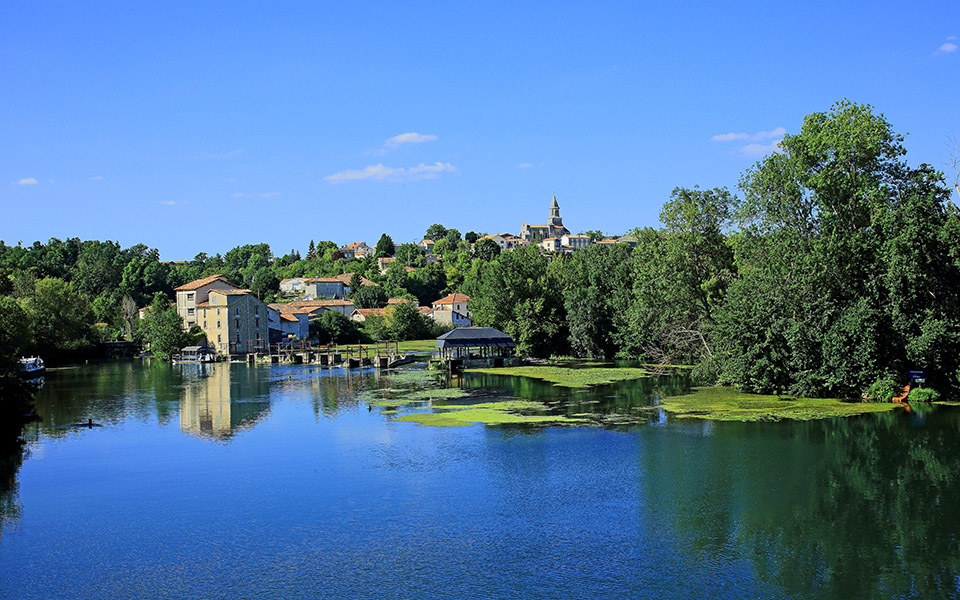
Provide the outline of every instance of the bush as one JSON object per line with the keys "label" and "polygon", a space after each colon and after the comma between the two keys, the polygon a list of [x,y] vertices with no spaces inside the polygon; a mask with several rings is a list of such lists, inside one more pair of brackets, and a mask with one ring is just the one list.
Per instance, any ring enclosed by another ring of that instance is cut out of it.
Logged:
{"label": "bush", "polygon": [[935,389],[929,388],[915,388],[910,391],[908,398],[909,401],[924,402],[930,402],[939,398],[940,394]]}
{"label": "bush", "polygon": [[892,375],[888,374],[877,379],[873,384],[871,384],[864,393],[864,399],[871,402],[891,402],[893,398],[902,388],[897,382]]}

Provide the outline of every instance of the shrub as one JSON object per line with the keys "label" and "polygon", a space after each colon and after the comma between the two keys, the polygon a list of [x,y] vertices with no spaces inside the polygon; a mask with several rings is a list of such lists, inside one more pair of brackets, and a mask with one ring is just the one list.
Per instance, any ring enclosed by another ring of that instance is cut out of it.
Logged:
{"label": "shrub", "polygon": [[864,399],[871,402],[890,402],[897,393],[902,389],[892,375],[888,374],[879,378],[867,388],[864,394]]}
{"label": "shrub", "polygon": [[909,401],[924,402],[930,402],[939,398],[940,394],[935,389],[929,388],[915,388],[910,391],[908,398]]}

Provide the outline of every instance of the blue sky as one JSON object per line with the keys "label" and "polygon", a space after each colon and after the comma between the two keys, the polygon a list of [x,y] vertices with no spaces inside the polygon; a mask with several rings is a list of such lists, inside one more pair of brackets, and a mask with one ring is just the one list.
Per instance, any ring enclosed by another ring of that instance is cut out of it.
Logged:
{"label": "blue sky", "polygon": [[659,209],[675,186],[735,187],[741,172],[769,151],[783,132],[797,133],[805,114],[826,110],[841,97],[875,106],[906,139],[909,161],[945,168],[951,136],[960,138],[960,2],[944,2],[664,3],[400,3],[152,3],[6,3],[0,32],[0,206],[0,238],[10,244],[76,236],[156,246],[164,259],[178,260],[265,240],[278,255],[294,247],[304,252],[310,239],[374,243],[385,230],[398,242],[417,240],[431,223],[484,232],[519,231],[521,221],[544,223],[554,192],[568,228],[620,233],[637,226],[656,225]]}

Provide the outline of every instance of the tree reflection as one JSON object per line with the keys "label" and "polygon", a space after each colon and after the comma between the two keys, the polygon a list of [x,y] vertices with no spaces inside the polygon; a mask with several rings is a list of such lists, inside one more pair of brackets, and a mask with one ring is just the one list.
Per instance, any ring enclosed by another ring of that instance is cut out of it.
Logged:
{"label": "tree reflection", "polygon": [[700,560],[749,560],[758,579],[781,587],[790,597],[956,597],[960,562],[958,543],[960,520],[960,455],[957,451],[956,435],[960,412],[942,408],[927,417],[925,428],[910,427],[910,416],[898,413],[800,423],[762,424],[694,424],[681,435],[647,436],[643,461],[649,513],[660,523],[669,523],[681,549]]}

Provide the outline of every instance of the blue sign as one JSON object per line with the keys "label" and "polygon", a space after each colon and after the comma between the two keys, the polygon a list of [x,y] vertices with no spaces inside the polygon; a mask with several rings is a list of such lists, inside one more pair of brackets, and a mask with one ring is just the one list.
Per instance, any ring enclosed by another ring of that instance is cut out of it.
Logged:
{"label": "blue sign", "polygon": [[913,379],[925,379],[925,370],[908,370],[908,378]]}

